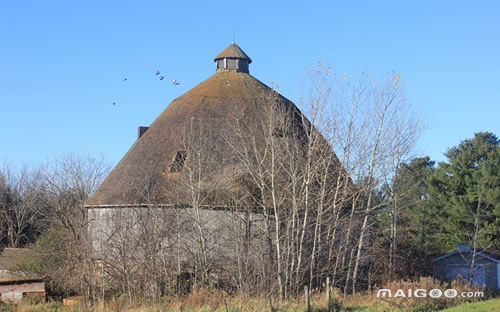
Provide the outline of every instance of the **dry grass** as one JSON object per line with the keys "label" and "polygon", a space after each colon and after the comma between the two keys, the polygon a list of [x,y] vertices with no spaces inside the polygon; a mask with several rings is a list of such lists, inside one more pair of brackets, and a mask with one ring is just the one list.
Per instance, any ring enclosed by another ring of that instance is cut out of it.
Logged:
{"label": "dry grass", "polygon": [[[409,310],[414,309],[420,311],[434,311],[470,302],[481,300],[483,298],[446,298],[444,295],[439,298],[418,298],[414,297],[406,298],[377,298],[377,289],[358,294],[349,296],[341,299],[342,306],[352,307],[375,306],[385,307],[388,311]],[[379,288],[382,289],[390,289],[393,295],[398,289],[409,290],[424,289],[428,292],[433,289],[439,289],[443,291],[450,288],[454,289],[459,293],[472,291],[475,292],[485,290],[481,288],[475,288],[457,281],[452,282],[450,286],[435,281],[431,278],[426,277],[416,281],[394,281]]]}
{"label": "dry grass", "polygon": [[[191,294],[181,297],[165,297],[162,302],[154,303],[149,300],[137,298],[130,303],[125,297],[115,299],[103,305],[97,305],[93,307],[88,307],[80,305],[72,306],[64,306],[60,303],[53,302],[42,304],[23,303],[16,306],[0,306],[0,312],[117,312],[165,312],[169,311],[198,312],[216,311],[221,312],[233,312],[237,311],[248,312],[275,311],[286,311],[293,312],[306,311],[303,298],[285,301],[281,303],[262,297],[230,296],[222,291],[197,288]],[[375,290],[345,297],[341,297],[338,291],[334,291],[334,299],[340,303],[343,311],[437,311],[445,308],[480,300],[469,298],[440,299],[426,298],[377,298]],[[380,288],[390,289],[394,292],[398,289],[415,289],[419,288],[428,290],[454,288],[460,293],[464,291],[476,291],[480,289],[468,287],[456,282],[448,286],[433,282],[431,278],[423,278],[418,281],[399,281],[390,283]],[[327,304],[326,293],[313,293],[311,299],[314,311],[327,311]]]}

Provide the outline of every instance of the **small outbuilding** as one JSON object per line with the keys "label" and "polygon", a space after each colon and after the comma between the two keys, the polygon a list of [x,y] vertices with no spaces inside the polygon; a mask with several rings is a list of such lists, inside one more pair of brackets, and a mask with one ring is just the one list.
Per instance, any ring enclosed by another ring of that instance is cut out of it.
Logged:
{"label": "small outbuilding", "polygon": [[42,277],[28,274],[19,270],[19,266],[24,260],[27,254],[27,249],[21,248],[5,248],[0,254],[0,301],[8,303],[21,301],[24,297],[31,297],[37,301],[44,301],[46,293],[45,290],[45,283]]}
{"label": "small outbuilding", "polygon": [[0,278],[0,295],[1,293],[0,301],[8,303],[21,301],[23,298],[30,297],[37,301],[44,301],[45,297],[45,284],[43,278],[39,277],[28,277],[12,276]]}
{"label": "small outbuilding", "polygon": [[485,287],[489,289],[500,289],[500,251],[489,248],[475,250],[466,244],[459,244],[454,251],[441,256],[433,260],[433,277],[442,281],[448,282],[458,278],[470,281],[474,285]]}

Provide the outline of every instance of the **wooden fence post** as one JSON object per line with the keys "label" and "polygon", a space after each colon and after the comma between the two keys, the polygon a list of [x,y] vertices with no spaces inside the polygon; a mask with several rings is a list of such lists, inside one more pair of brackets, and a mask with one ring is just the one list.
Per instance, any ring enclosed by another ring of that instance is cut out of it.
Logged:
{"label": "wooden fence post", "polygon": [[306,284],[306,286],[304,286],[305,298],[305,300],[307,312],[310,312],[311,310],[310,301],[310,297],[309,288]]}
{"label": "wooden fence post", "polygon": [[327,311],[330,312],[331,312],[331,298],[330,281],[330,277],[326,277],[326,285],[327,303]]}

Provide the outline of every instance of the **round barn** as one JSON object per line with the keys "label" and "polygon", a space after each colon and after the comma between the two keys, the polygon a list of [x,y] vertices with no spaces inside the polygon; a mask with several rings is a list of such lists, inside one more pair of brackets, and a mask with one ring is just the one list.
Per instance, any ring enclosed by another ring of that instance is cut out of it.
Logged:
{"label": "round barn", "polygon": [[[313,243],[313,231],[305,230],[306,226],[314,226],[315,212],[305,210],[309,202],[296,202],[288,195],[290,185],[303,180],[306,169],[313,181],[300,191],[318,203],[321,185],[335,185],[337,194],[348,194],[352,184],[326,140],[292,102],[250,75],[249,66],[253,60],[234,42],[215,57],[216,73],[170,103],[149,127],[141,127],[136,141],[87,203],[90,235],[95,252],[111,270],[129,271],[131,275],[144,271],[144,262],[136,259],[150,259],[149,269],[173,273],[177,278],[177,287],[180,291],[185,288],[185,280],[207,281],[239,287],[248,279],[257,274],[272,276],[274,269],[258,264],[275,255],[280,256],[280,245],[285,236],[282,218],[295,218],[294,224],[304,225],[300,253],[302,259],[310,254]],[[320,196],[326,205],[334,204],[332,189]],[[156,272],[148,274],[156,279],[165,273]],[[275,262],[269,259],[270,267]]]}

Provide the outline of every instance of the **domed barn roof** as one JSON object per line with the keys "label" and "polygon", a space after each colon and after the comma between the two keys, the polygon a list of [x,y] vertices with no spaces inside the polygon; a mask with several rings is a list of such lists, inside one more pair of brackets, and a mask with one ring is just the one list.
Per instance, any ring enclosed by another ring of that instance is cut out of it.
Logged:
{"label": "domed barn roof", "polygon": [[[216,73],[170,103],[162,113],[154,121],[143,135],[134,143],[126,154],[103,182],[94,195],[86,204],[90,206],[128,204],[137,204],[131,195],[138,192],[148,178],[155,177],[161,179],[162,185],[161,193],[170,193],[162,204],[179,204],[183,199],[174,199],[172,194],[178,185],[180,176],[177,172],[182,170],[183,163],[190,155],[186,155],[185,138],[182,134],[195,123],[203,121],[204,127],[203,134],[211,133],[209,145],[214,146],[211,152],[217,155],[225,165],[232,162],[228,143],[221,139],[221,135],[228,132],[226,124],[242,116],[253,123],[266,113],[265,105],[269,104],[270,95],[272,95],[272,102],[281,104],[285,109],[299,112],[294,104],[246,72],[218,67]],[[251,62],[250,58],[235,44],[231,45],[215,58],[215,62],[228,58],[239,58],[245,61]],[[218,173],[213,173],[214,180],[219,178]]]}

